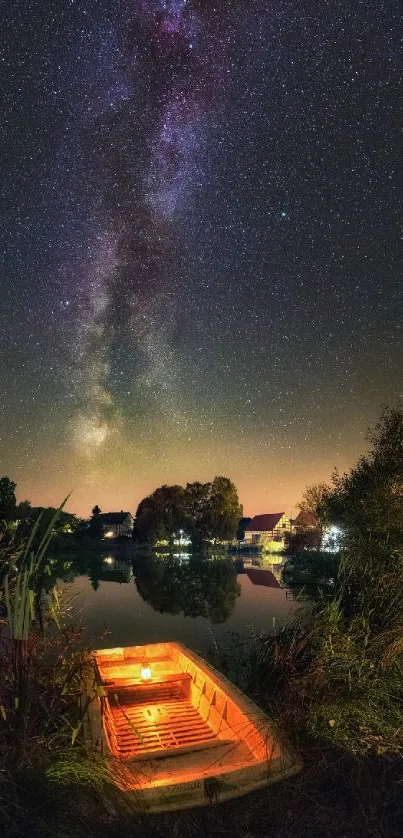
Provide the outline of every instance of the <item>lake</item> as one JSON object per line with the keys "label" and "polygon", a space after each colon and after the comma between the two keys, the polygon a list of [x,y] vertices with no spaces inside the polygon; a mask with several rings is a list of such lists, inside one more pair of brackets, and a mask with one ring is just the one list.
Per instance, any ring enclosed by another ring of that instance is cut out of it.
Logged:
{"label": "lake", "polygon": [[[185,554],[173,556],[149,555],[131,561],[116,554],[101,553],[84,557],[63,556],[53,560],[55,574],[68,584],[72,600],[71,619],[85,626],[85,641],[96,647],[133,645],[171,640],[183,642],[192,649],[205,652],[216,643],[221,649],[229,642],[231,632],[246,638],[252,631],[272,633],[292,617],[297,606],[289,592],[280,586],[281,567],[264,561],[259,564],[224,556],[207,558],[189,557]],[[105,626],[109,632],[105,638]]]}

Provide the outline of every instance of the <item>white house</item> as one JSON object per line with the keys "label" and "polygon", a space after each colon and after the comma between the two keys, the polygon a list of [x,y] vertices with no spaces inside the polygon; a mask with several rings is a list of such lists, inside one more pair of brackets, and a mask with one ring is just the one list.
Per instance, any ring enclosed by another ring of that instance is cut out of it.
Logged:
{"label": "white house", "polygon": [[110,538],[115,538],[119,536],[131,536],[133,528],[133,517],[130,512],[119,512],[102,513],[100,516],[103,530],[103,537]]}

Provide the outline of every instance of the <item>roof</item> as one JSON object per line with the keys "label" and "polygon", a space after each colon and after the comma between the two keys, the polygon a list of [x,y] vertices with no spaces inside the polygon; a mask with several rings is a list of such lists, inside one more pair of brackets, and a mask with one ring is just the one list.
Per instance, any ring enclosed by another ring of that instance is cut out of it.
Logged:
{"label": "roof", "polygon": [[99,516],[103,524],[122,524],[131,513],[130,512],[126,512],[120,511],[122,512],[115,512],[103,513]]}
{"label": "roof", "polygon": [[252,584],[272,588],[280,588],[280,584],[271,572],[267,570],[261,569],[252,568],[248,568],[245,572]]}
{"label": "roof", "polygon": [[246,526],[245,532],[265,532],[273,530],[279,522],[282,517],[285,513],[283,511],[278,513],[274,513],[264,514],[258,515],[252,518],[251,522]]}
{"label": "roof", "polygon": [[301,510],[295,520],[295,526],[306,527],[318,527],[318,521],[315,515],[312,511],[306,510]]}

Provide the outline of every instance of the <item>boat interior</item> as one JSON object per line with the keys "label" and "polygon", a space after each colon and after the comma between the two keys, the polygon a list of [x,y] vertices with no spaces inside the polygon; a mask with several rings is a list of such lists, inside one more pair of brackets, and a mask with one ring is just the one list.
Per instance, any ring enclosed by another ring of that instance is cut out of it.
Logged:
{"label": "boat interior", "polygon": [[258,709],[244,697],[227,681],[182,646],[175,643],[161,643],[144,646],[99,650],[95,655],[99,681],[104,686],[104,727],[110,750],[116,758],[126,761],[156,759],[195,753],[199,771],[215,762],[238,768],[259,762],[278,759],[280,752],[279,746],[268,733]]}

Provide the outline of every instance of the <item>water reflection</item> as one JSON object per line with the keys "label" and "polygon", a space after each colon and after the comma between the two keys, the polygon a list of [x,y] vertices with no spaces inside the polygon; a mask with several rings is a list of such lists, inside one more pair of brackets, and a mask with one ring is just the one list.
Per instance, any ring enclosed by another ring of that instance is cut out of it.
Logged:
{"label": "water reflection", "polygon": [[120,584],[125,583],[129,583],[133,576],[131,563],[112,556],[107,556],[95,562],[92,562],[88,573],[93,589],[97,590],[101,581],[116,582]]}
{"label": "water reflection", "polygon": [[245,571],[252,584],[272,588],[280,588],[280,583],[273,573],[268,570],[256,568],[247,568]]}
{"label": "water reflection", "polygon": [[174,615],[181,614],[192,617],[206,617],[214,624],[225,622],[231,615],[240,592],[235,565],[231,558],[207,559],[192,557],[188,558],[187,554],[178,554],[164,559],[154,555],[138,560],[134,565],[136,587],[143,600],[151,605],[155,611]]}
{"label": "water reflection", "polygon": [[247,575],[253,584],[262,585],[266,587],[281,588],[284,565],[283,560],[273,563],[271,559],[257,555],[253,557],[247,556],[241,556],[234,559],[234,563],[237,573]]}
{"label": "water reflection", "polygon": [[78,575],[85,575],[90,579],[93,590],[98,590],[101,582],[129,583],[133,576],[132,562],[118,554],[114,555],[94,552],[87,554],[74,554],[58,556],[51,559],[51,573],[47,584],[53,584],[58,579],[71,583]]}
{"label": "water reflection", "polygon": [[325,596],[333,596],[339,567],[339,554],[316,551],[306,551],[306,553],[290,558],[284,568],[282,580],[284,585],[300,599],[316,600],[321,599]]}
{"label": "water reflection", "polygon": [[281,568],[258,558],[245,557],[245,561],[238,555],[235,561],[226,555],[212,558],[200,557],[180,551],[179,555],[141,553],[133,560],[127,552],[108,549],[102,551],[75,552],[53,556],[51,576],[46,579],[50,583],[61,580],[69,585],[72,621],[78,620],[85,628],[85,641],[95,648],[105,645],[105,626],[108,630],[107,645],[116,646],[175,640],[199,651],[207,651],[213,642],[226,644],[230,633],[249,638],[251,627],[255,633],[277,631],[290,617],[296,604],[287,598],[287,591],[278,586]]}

